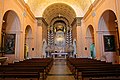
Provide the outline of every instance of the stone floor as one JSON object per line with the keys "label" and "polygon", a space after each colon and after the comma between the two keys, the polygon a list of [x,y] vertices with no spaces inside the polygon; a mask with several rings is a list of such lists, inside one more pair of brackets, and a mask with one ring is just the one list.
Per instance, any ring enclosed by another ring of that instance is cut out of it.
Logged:
{"label": "stone floor", "polygon": [[65,59],[55,59],[54,61],[54,65],[53,65],[49,74],[46,80],[75,80],[74,77],[67,66],[66,63]]}

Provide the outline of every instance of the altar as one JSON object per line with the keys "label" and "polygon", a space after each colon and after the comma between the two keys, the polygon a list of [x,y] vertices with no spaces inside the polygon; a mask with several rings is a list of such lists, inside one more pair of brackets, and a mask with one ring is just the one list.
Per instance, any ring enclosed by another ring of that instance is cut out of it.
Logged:
{"label": "altar", "polygon": [[60,56],[59,57],[63,56],[65,59],[68,53],[51,53],[51,56],[54,58],[56,58],[56,56]]}

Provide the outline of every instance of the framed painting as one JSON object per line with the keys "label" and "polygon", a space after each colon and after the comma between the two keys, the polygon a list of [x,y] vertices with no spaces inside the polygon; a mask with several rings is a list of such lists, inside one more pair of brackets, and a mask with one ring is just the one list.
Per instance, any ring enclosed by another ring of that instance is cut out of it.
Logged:
{"label": "framed painting", "polygon": [[16,35],[14,34],[6,34],[5,39],[5,44],[4,42],[5,48],[5,53],[8,54],[14,54],[15,52],[15,39]]}
{"label": "framed painting", "polygon": [[104,48],[105,52],[112,52],[116,51],[115,44],[115,36],[113,35],[105,35],[103,36],[104,40]]}

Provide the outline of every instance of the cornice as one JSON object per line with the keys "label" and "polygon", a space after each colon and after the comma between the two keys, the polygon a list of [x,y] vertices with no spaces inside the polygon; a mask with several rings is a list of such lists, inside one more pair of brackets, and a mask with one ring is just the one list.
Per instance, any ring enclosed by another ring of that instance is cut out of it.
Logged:
{"label": "cornice", "polygon": [[25,0],[17,0],[18,3],[21,8],[22,6],[22,9],[28,13],[29,15],[30,13],[30,15],[34,20],[35,18],[35,17],[31,10],[30,11],[30,7],[23,1]]}
{"label": "cornice", "polygon": [[86,19],[90,13],[91,13],[93,9],[101,0],[95,0],[90,6],[88,10],[83,17],[83,19]]}
{"label": "cornice", "polygon": [[43,17],[36,17],[38,26],[40,26],[43,22],[47,27],[48,25],[48,24]]}
{"label": "cornice", "polygon": [[31,16],[34,20],[35,18],[35,17],[31,10],[30,11],[30,7],[26,4],[25,3],[25,7],[27,11]]}
{"label": "cornice", "polygon": [[83,17],[76,17],[72,23],[71,25],[72,27],[75,23],[77,26],[81,26],[81,21]]}

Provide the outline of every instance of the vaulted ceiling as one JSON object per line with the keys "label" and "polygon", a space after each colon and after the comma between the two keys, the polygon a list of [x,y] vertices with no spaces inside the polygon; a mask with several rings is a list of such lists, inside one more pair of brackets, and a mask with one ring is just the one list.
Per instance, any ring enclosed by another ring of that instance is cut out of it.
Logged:
{"label": "vaulted ceiling", "polygon": [[61,3],[55,3],[51,5],[46,8],[43,14],[44,19],[49,23],[55,18],[60,17],[58,18],[62,17],[66,18],[69,22],[70,23],[72,23],[76,16],[76,14],[74,10],[72,10],[74,9],[69,6],[65,4]]}
{"label": "vaulted ceiling", "polygon": [[[47,21],[51,22],[49,21],[51,20],[55,17],[59,15],[62,15],[63,16],[72,22],[75,17],[83,17],[86,12],[91,4],[96,0],[24,0],[28,5],[35,16],[36,17],[42,17],[46,18],[46,22]],[[49,20],[47,20],[48,18]]]}

